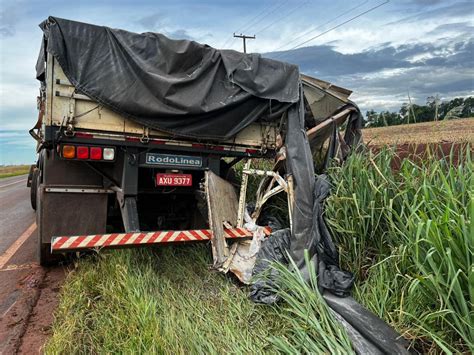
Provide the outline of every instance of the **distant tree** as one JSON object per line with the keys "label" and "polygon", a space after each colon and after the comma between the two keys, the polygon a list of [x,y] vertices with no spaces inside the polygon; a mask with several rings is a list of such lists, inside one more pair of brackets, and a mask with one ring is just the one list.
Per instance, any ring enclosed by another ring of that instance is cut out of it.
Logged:
{"label": "distant tree", "polygon": [[378,114],[372,109],[372,110],[367,111],[366,114],[365,126],[368,127],[377,127],[377,122],[376,124]]}
{"label": "distant tree", "polygon": [[460,98],[455,98],[449,101],[442,102],[437,95],[428,97],[426,101],[426,105],[419,105],[407,103],[403,103],[399,111],[397,112],[383,111],[378,113],[373,110],[366,111],[365,127],[379,127],[396,125],[409,123],[435,121],[437,111],[439,119],[450,119],[474,117],[474,97]]}
{"label": "distant tree", "polygon": [[465,118],[470,117],[474,117],[474,97],[470,96],[472,97],[465,98],[463,104],[464,106],[461,117]]}

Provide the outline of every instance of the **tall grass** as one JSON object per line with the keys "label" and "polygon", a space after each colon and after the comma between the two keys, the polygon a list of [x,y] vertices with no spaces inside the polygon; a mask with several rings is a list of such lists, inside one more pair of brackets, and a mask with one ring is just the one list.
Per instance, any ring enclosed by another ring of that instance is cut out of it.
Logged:
{"label": "tall grass", "polygon": [[[350,354],[354,353],[348,336],[346,332],[333,316],[330,309],[319,292],[317,282],[316,269],[309,268],[310,277],[308,284],[293,261],[291,271],[286,266],[279,264],[273,265],[277,272],[278,278],[275,291],[283,302],[283,311],[277,315],[283,318],[289,325],[289,332],[283,337],[273,337],[272,342],[278,352],[289,354],[322,354],[326,353],[337,354]],[[305,254],[306,263],[310,264],[308,255]]]}
{"label": "tall grass", "polygon": [[339,243],[343,267],[356,272],[358,281],[355,293],[359,301],[392,324],[408,338],[414,339],[414,346],[423,351],[474,351],[474,256],[474,228],[472,222],[474,215],[474,180],[472,154],[469,146],[461,154],[458,165],[454,164],[454,151],[440,160],[428,158],[415,163],[407,159],[403,160],[398,171],[393,171],[390,165],[395,156],[392,150],[384,150],[369,157],[359,154],[352,155],[344,166],[332,168],[330,172],[335,190],[326,203],[326,217]]}
{"label": "tall grass", "polygon": [[62,290],[60,303],[53,326],[53,334],[45,348],[45,353],[113,353],[218,354],[224,353],[251,354],[286,352],[297,354],[306,351],[350,353],[351,347],[347,337],[331,317],[327,308],[316,290],[315,277],[311,286],[304,284],[300,274],[281,269],[281,276],[284,282],[278,291],[287,302],[276,306],[256,305],[249,300],[246,288],[242,288],[225,276],[209,270],[212,260],[209,247],[201,245],[147,250],[127,250],[105,253],[95,257],[79,261],[77,267],[70,273]]}

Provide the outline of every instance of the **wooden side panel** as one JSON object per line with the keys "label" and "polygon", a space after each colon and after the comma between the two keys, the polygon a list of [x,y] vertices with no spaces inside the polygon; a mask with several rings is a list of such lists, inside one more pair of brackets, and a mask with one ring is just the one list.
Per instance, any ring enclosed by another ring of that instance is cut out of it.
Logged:
{"label": "wooden side panel", "polygon": [[[65,117],[76,117],[74,120],[74,127],[79,129],[117,133],[124,133],[138,135],[144,134],[144,127],[100,105],[96,102],[83,95],[74,94],[74,87],[68,80],[59,64],[53,58],[48,63],[48,93],[47,98],[50,109],[47,113],[49,119],[47,125],[60,126]],[[252,124],[237,134],[235,138],[220,143],[237,144],[257,148],[266,147],[269,149],[274,149],[278,130],[277,124]],[[148,130],[149,137],[164,137],[169,138],[169,134],[161,131],[153,130]]]}
{"label": "wooden side panel", "polygon": [[224,229],[224,222],[229,222],[232,226],[236,226],[237,222],[238,208],[238,199],[233,185],[210,171],[206,171],[206,193],[208,205],[209,224],[213,233],[212,244],[214,267],[219,268],[225,261],[229,255],[229,250],[225,240]]}
{"label": "wooden side panel", "polygon": [[53,88],[52,93],[53,97],[52,114],[52,125],[60,125],[62,120],[69,115],[77,117],[74,121],[74,127],[82,129],[88,129],[96,131],[107,131],[123,133],[125,125],[125,118],[100,105],[96,101],[88,100],[86,96],[82,99],[72,97],[75,88],[69,82],[60,66],[55,62],[54,68]]}

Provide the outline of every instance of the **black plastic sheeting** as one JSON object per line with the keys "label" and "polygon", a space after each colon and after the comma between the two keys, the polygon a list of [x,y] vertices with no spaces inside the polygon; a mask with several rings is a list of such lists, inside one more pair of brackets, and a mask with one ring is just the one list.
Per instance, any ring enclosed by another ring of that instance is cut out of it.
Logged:
{"label": "black plastic sheeting", "polygon": [[[290,256],[297,264],[298,268],[302,271],[305,278],[309,280],[308,266],[315,268],[318,272],[318,283],[321,293],[328,291],[338,296],[343,297],[349,296],[354,280],[352,273],[340,270],[339,265],[339,255],[323,217],[323,204],[330,191],[330,184],[324,174],[316,177],[314,184],[312,215],[310,232],[299,240],[299,244],[295,244],[295,238],[290,236],[289,228],[275,231],[270,238],[265,239],[259,252],[253,272],[255,280],[251,287],[250,297],[255,302],[268,304],[278,301],[277,296],[274,292],[277,276],[271,268],[271,263],[276,262],[288,265]],[[298,253],[301,244],[307,249],[310,257],[310,265],[305,264],[304,255],[302,260]],[[265,275],[263,278],[258,275]]]}
{"label": "black plastic sheeting", "polygon": [[146,33],[140,34],[67,20],[55,17],[50,17],[40,25],[44,34],[44,41],[37,64],[37,79],[44,80],[45,51],[53,55],[59,63],[68,79],[79,92],[88,96],[112,110],[142,125],[181,136],[202,139],[228,139],[256,120],[271,120],[279,117],[288,104],[299,102],[299,71],[297,66],[261,57],[259,54],[245,54],[230,50],[220,50],[188,40],[172,40],[159,33]]}
{"label": "black plastic sheeting", "polygon": [[291,231],[287,228],[278,230],[272,233],[270,237],[263,240],[261,247],[257,255],[256,263],[252,272],[254,279],[250,287],[250,297],[255,303],[271,304],[277,302],[279,299],[275,291],[277,287],[278,277],[277,271],[271,267],[272,263],[279,263],[285,265],[289,265],[288,251],[290,247]]}

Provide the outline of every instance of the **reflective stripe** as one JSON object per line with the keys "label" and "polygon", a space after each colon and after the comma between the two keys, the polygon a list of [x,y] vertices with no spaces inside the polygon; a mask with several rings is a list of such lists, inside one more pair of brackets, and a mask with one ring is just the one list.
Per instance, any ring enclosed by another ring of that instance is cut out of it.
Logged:
{"label": "reflective stripe", "polygon": [[[120,233],[79,236],[67,236],[53,237],[52,242],[52,251],[69,251],[90,248],[102,248],[126,245],[127,246],[180,242],[197,241],[209,240],[212,239],[212,232],[208,229],[203,229],[199,230],[169,231],[146,232]],[[244,228],[232,228],[228,229],[224,229],[224,234],[226,238],[237,238],[252,237],[253,233]],[[263,228],[265,234],[269,235],[272,230],[268,227]]]}

